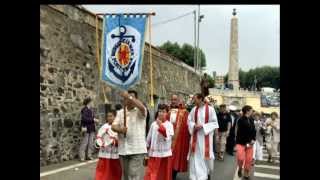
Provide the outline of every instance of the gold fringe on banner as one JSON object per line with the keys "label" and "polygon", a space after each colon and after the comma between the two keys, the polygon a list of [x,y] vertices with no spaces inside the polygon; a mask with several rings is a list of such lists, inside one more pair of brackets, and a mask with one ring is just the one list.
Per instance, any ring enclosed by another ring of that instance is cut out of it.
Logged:
{"label": "gold fringe on banner", "polygon": [[153,95],[154,94],[153,89],[153,70],[152,55],[151,37],[151,16],[148,16],[149,24],[149,53],[150,69],[150,105],[153,109],[154,106],[154,102]]}

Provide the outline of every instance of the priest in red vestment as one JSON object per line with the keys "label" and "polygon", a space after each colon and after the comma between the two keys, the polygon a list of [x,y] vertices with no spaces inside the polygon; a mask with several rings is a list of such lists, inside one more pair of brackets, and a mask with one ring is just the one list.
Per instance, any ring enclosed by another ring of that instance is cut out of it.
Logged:
{"label": "priest in red vestment", "polygon": [[172,179],[175,180],[178,172],[187,172],[188,163],[187,159],[189,147],[190,137],[188,130],[187,119],[188,121],[188,111],[187,111],[183,101],[179,100],[177,95],[173,95],[171,98],[171,102],[169,116],[170,121],[173,125],[174,129],[174,135],[172,141],[173,160]]}

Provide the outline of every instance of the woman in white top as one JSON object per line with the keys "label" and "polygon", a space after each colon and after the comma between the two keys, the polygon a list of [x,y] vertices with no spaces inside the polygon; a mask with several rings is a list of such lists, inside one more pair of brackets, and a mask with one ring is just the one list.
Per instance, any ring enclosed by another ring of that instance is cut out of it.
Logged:
{"label": "woman in white top", "polygon": [[267,129],[266,132],[266,143],[268,155],[268,161],[270,162],[274,162],[274,158],[277,152],[278,146],[280,142],[280,120],[278,119],[278,115],[276,112],[272,112],[271,115],[271,119],[267,119],[265,123]]}
{"label": "woman in white top", "polygon": [[104,180],[108,179],[117,180],[121,180],[122,172],[118,152],[118,144],[117,133],[113,132],[111,128],[112,123],[116,115],[116,111],[114,110],[110,110],[107,114],[107,123],[102,126],[99,130],[97,134],[96,141],[96,148],[99,148],[99,156],[98,154],[99,160],[97,164],[95,180]]}
{"label": "woman in white top", "polygon": [[255,127],[256,131],[256,140],[254,146],[254,153],[253,151],[254,157],[253,155],[254,160],[261,161],[263,160],[263,130],[264,132],[263,126],[263,122],[261,120],[261,115],[257,112],[255,112],[253,116],[254,120]]}
{"label": "woman in white top", "polygon": [[172,137],[174,134],[173,126],[168,120],[168,107],[162,103],[158,108],[158,112],[156,114],[156,120],[151,124],[149,132],[147,138],[148,160],[144,180],[171,180],[172,176],[172,151],[171,149]]}

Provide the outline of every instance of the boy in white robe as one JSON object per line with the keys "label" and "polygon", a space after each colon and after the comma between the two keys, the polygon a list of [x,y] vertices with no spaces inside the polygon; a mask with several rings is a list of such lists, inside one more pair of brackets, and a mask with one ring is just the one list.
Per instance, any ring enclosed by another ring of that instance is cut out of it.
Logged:
{"label": "boy in white robe", "polygon": [[172,151],[171,149],[172,137],[174,134],[173,125],[168,119],[168,110],[165,104],[160,104],[156,116],[156,120],[151,124],[150,129],[148,133],[147,139],[148,159],[144,180],[172,180]]}
{"label": "boy in white robe", "polygon": [[191,143],[188,156],[189,164],[189,174],[190,180],[207,180],[210,175],[213,171],[214,162],[213,143],[213,137],[214,131],[216,131],[219,127],[217,119],[216,113],[213,107],[209,106],[208,104],[204,104],[204,98],[201,93],[194,96],[195,106],[191,111],[188,117],[188,126],[189,132],[191,136]]}
{"label": "boy in white robe", "polygon": [[116,111],[114,110],[110,110],[107,114],[106,119],[107,117],[107,123],[104,124],[99,130],[97,134],[96,144],[96,148],[99,148],[99,155],[98,153],[99,160],[97,164],[96,171],[95,180],[104,180],[108,179],[117,180],[121,180],[122,172],[118,152],[118,146],[117,133],[113,131],[112,132],[111,125],[116,115]]}

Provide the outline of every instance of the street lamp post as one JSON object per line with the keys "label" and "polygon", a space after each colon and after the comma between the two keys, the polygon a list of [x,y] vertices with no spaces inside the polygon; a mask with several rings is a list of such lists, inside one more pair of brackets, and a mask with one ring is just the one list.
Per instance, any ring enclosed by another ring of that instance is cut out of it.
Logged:
{"label": "street lamp post", "polygon": [[199,58],[200,53],[199,48],[199,41],[200,27],[201,18],[202,20],[204,17],[204,15],[200,15],[200,5],[198,5],[198,27],[197,42],[197,59],[196,57],[197,61],[197,69],[199,69],[200,71],[200,75],[201,77],[201,60]]}
{"label": "street lamp post", "polygon": [[194,15],[194,53],[193,51],[194,57],[194,67],[196,72],[197,70],[197,62],[196,57],[197,59],[196,52],[197,52],[196,49],[196,35],[197,37],[196,33],[197,35],[196,24],[197,23],[196,20],[197,22],[196,18],[197,20],[196,14],[196,10],[193,11]]}

